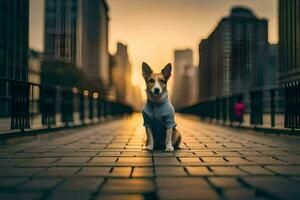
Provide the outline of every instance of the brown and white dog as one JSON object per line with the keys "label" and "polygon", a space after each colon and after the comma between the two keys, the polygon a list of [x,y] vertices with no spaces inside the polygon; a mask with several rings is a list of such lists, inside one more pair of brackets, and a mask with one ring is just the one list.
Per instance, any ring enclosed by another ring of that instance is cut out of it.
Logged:
{"label": "brown and white dog", "polygon": [[163,68],[160,73],[153,73],[152,69],[147,63],[143,62],[142,67],[142,74],[145,80],[146,84],[147,103],[145,105],[143,111],[144,125],[146,130],[147,136],[147,143],[146,149],[151,151],[155,148],[156,149],[164,148],[166,152],[167,151],[174,151],[174,148],[178,148],[181,141],[181,135],[176,128],[176,123],[174,118],[175,112],[173,107],[169,99],[167,89],[167,83],[171,75],[172,67],[170,63]]}

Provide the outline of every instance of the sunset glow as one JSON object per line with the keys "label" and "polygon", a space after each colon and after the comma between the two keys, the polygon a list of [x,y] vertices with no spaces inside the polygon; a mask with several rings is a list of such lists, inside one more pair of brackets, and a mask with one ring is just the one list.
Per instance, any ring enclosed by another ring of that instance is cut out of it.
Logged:
{"label": "sunset glow", "polygon": [[[144,85],[141,74],[140,67],[141,62],[146,61],[153,67],[155,71],[158,71],[169,62],[173,62],[174,49],[179,49],[192,48],[194,52],[194,64],[198,66],[198,45],[201,39],[205,38],[209,35],[221,18],[228,15],[232,6],[237,5],[242,5],[251,8],[258,17],[269,19],[269,43],[277,43],[278,39],[277,26],[277,5],[276,0],[212,0],[208,1],[202,0],[114,0],[108,0],[110,20],[109,31],[110,36],[109,49],[112,54],[116,51],[116,43],[120,41],[128,45],[129,54],[132,65],[132,80],[135,85]],[[31,9],[39,10],[39,12],[31,12],[30,21],[30,47],[43,51],[43,0],[30,0],[31,4]]]}

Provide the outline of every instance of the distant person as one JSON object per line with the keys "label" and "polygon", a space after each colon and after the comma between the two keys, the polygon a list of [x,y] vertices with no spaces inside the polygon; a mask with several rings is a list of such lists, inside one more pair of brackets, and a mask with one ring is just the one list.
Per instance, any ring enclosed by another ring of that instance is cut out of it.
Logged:
{"label": "distant person", "polygon": [[243,102],[242,101],[242,96],[238,96],[238,100],[237,101],[234,105],[234,106],[235,122],[236,120],[239,124],[239,127],[243,122],[243,117],[245,106]]}

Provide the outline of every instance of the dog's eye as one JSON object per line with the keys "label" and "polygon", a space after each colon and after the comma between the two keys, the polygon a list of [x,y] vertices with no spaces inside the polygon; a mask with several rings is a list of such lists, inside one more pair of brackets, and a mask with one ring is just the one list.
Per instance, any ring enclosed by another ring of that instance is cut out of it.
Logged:
{"label": "dog's eye", "polygon": [[165,80],[160,80],[160,83],[165,84],[166,83]]}
{"label": "dog's eye", "polygon": [[148,82],[153,83],[156,81],[153,79],[149,79]]}

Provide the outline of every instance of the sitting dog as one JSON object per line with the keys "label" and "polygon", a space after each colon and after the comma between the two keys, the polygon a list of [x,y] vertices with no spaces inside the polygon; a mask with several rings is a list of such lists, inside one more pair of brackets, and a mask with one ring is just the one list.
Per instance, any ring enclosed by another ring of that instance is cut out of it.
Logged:
{"label": "sitting dog", "polygon": [[176,124],[174,119],[174,115],[175,111],[168,97],[167,86],[167,81],[170,79],[172,67],[170,63],[163,68],[160,73],[153,73],[152,69],[147,63],[143,62],[142,65],[142,74],[145,80],[146,84],[147,103],[145,105],[142,114],[143,114],[144,122],[145,130],[146,128],[147,138],[146,149],[150,151],[154,149],[163,149],[165,146],[165,151],[174,151],[174,148],[178,148],[181,141],[181,135],[176,128]]}

